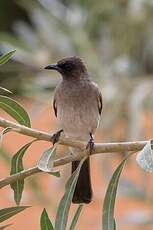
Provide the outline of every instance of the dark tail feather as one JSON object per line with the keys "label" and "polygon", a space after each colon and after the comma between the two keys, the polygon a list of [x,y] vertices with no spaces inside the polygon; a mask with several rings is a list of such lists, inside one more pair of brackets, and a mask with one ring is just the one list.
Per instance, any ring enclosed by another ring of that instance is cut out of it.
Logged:
{"label": "dark tail feather", "polygon": [[[75,203],[90,203],[92,199],[92,190],[91,186],[90,171],[90,159],[88,158],[89,159],[85,160],[81,168],[80,172],[76,186],[73,197],[72,202]],[[79,161],[76,161],[72,162],[72,173],[76,170],[80,162]]]}

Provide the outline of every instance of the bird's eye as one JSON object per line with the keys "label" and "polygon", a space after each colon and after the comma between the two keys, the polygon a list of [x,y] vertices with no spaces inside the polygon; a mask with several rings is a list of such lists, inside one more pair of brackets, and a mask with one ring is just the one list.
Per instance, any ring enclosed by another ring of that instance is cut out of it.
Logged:
{"label": "bird's eye", "polygon": [[64,70],[69,71],[74,67],[70,64],[68,63],[63,63],[59,65],[61,69],[62,68]]}

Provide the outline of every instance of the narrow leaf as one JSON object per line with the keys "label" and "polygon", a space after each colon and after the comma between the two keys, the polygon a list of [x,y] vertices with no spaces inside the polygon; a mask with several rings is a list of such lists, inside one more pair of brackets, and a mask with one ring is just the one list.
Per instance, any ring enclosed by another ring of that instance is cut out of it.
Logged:
{"label": "narrow leaf", "polygon": [[11,91],[3,87],[0,87],[0,91],[2,91],[3,93],[3,91],[7,93],[13,94]]}
{"label": "narrow leaf", "polygon": [[41,171],[48,172],[52,172],[53,168],[54,161],[56,152],[56,147],[54,146],[50,148],[43,153],[40,159],[37,164],[37,166]]}
{"label": "narrow leaf", "polygon": [[76,212],[71,223],[70,228],[69,230],[74,230],[79,217],[82,209],[83,208],[83,204],[80,204],[78,207]]}
{"label": "narrow leaf", "polygon": [[0,108],[2,109],[15,119],[22,125],[29,127],[31,127],[30,120],[30,119],[27,112],[25,110],[21,105],[12,99],[8,97],[0,95]]}
{"label": "narrow leaf", "polygon": [[0,134],[0,146],[2,143],[4,134],[5,134],[11,130],[13,128],[10,127],[6,127],[8,128],[4,128]]}
{"label": "narrow leaf", "polygon": [[153,161],[152,152],[151,145],[151,141],[148,141],[148,142],[141,151],[137,154],[136,159],[137,162],[140,167],[144,170],[148,172],[153,172]]}
{"label": "narrow leaf", "polygon": [[[26,151],[29,147],[34,141],[31,141],[31,142],[23,146],[13,157],[11,163],[11,170],[10,175],[15,174],[19,172],[24,170],[23,163],[22,159]],[[24,187],[24,179],[18,179],[17,181],[12,183],[11,186],[12,190],[13,188],[14,194],[14,199],[17,205],[21,204],[20,203],[20,199],[21,201],[22,194]]]}
{"label": "narrow leaf", "polygon": [[0,65],[2,65],[8,61],[14,54],[16,51],[17,50],[13,50],[13,51],[7,53],[1,56],[0,57]]}
{"label": "narrow leaf", "polygon": [[56,171],[54,172],[49,172],[48,174],[52,175],[59,178],[60,176],[60,171]]}
{"label": "narrow leaf", "polygon": [[6,220],[20,212],[26,209],[27,208],[31,207],[29,206],[20,206],[18,207],[11,207],[3,209],[0,210],[0,223]]}
{"label": "narrow leaf", "polygon": [[44,208],[43,212],[42,212],[40,221],[41,229],[42,230],[54,230],[54,228],[48,216],[46,209]]}
{"label": "narrow leaf", "polygon": [[104,200],[103,208],[103,212],[102,221],[103,230],[114,230],[115,225],[114,224],[114,209],[116,196],[117,188],[119,180],[119,178],[125,163],[127,159],[126,157],[120,164],[115,171],[109,183]]}
{"label": "narrow leaf", "polygon": [[68,180],[65,187],[65,193],[59,204],[56,216],[55,225],[55,229],[58,230],[65,230],[66,228],[68,217],[68,215],[72,199],[76,185],[80,171],[81,168],[83,163],[86,158],[83,158],[80,163],[78,167]]}
{"label": "narrow leaf", "polygon": [[116,222],[114,218],[114,229],[112,230],[116,230]]}

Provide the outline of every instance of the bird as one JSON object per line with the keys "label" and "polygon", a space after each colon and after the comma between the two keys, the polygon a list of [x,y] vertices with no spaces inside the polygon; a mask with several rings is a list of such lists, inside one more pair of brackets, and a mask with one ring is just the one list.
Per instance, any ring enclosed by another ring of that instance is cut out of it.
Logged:
{"label": "bird", "polygon": [[[45,67],[45,69],[50,70],[55,70],[60,73],[62,77],[55,90],[53,104],[54,112],[58,122],[59,130],[53,135],[54,139],[53,141],[54,143],[58,141],[62,131],[66,137],[70,137],[80,141],[87,141],[87,148],[91,154],[94,149],[94,135],[99,123],[102,111],[103,104],[102,101],[102,95],[100,90],[96,83],[93,82],[82,59],[76,56],[71,57],[66,57],[60,60],[55,64],[50,64]],[[92,189],[90,173],[90,159],[91,158],[87,157],[82,166],[79,175],[78,179],[73,196],[72,201],[75,204],[85,203],[86,205],[92,201]],[[72,161],[72,173],[76,170],[78,166],[80,161]],[[71,154],[76,155],[80,150],[71,146]]]}

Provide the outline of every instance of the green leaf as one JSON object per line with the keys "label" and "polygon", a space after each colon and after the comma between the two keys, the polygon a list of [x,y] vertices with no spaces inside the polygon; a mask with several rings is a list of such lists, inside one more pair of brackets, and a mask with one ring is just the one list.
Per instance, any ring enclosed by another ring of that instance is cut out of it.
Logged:
{"label": "green leaf", "polygon": [[30,119],[27,112],[25,110],[21,105],[12,99],[8,97],[0,95],[0,108],[2,109],[15,119],[22,125],[29,127],[31,127],[30,120]]}
{"label": "green leaf", "polygon": [[11,207],[3,209],[0,210],[0,223],[6,220],[20,212],[26,209],[27,208],[31,207],[29,206],[20,206],[18,207]]}
{"label": "green leaf", "polygon": [[136,159],[137,162],[140,167],[144,170],[148,172],[153,172],[153,161],[152,152],[151,145],[151,141],[148,141],[147,143],[141,151],[137,154]]}
{"label": "green leaf", "polygon": [[114,218],[114,229],[112,230],[116,230],[116,222]]}
{"label": "green leaf", "polygon": [[52,172],[53,168],[54,161],[56,153],[56,147],[54,146],[50,148],[43,153],[40,159],[37,164],[37,166],[41,171],[48,172]]}
{"label": "green leaf", "polygon": [[9,224],[1,226],[0,225],[0,230],[2,230],[12,225],[13,224]]}
{"label": "green leaf", "polygon": [[54,230],[54,228],[48,216],[46,209],[44,208],[43,212],[42,212],[40,221],[41,229],[42,230]]}
{"label": "green leaf", "polygon": [[79,217],[82,209],[83,208],[83,204],[80,204],[78,207],[76,212],[71,223],[70,228],[69,230],[74,230]]}
{"label": "green leaf", "polygon": [[60,171],[56,171],[54,172],[49,172],[48,174],[52,175],[59,178],[60,176]]}
{"label": "green leaf", "polygon": [[[31,141],[31,142],[23,146],[13,157],[11,163],[11,170],[10,175],[15,174],[19,172],[24,170],[23,163],[22,159],[26,151],[29,147],[34,141]],[[14,199],[17,205],[21,204],[20,203],[20,199],[21,201],[22,194],[24,187],[24,179],[18,179],[18,180],[12,183],[11,184],[11,188],[13,189],[14,193]]]}
{"label": "green leaf", "polygon": [[2,65],[8,61],[14,54],[16,51],[17,50],[13,50],[13,51],[7,53],[1,56],[0,57],[0,65]]}
{"label": "green leaf", "polygon": [[4,128],[0,134],[0,146],[2,143],[4,134],[5,134],[11,130],[13,128],[10,127],[6,127],[8,128]]}
{"label": "green leaf", "polygon": [[114,230],[114,209],[116,196],[117,188],[119,180],[119,178],[125,163],[127,159],[126,157],[119,165],[115,171],[109,183],[104,200],[103,208],[103,212],[102,221],[103,230]]}
{"label": "green leaf", "polygon": [[65,230],[66,228],[68,217],[68,215],[72,199],[76,185],[80,171],[81,168],[83,163],[86,158],[86,157],[82,159],[78,167],[68,180],[65,187],[65,193],[59,204],[56,216],[55,225],[55,229],[58,230]]}
{"label": "green leaf", "polygon": [[7,93],[13,94],[11,91],[3,87],[0,87],[0,91],[3,91]]}

